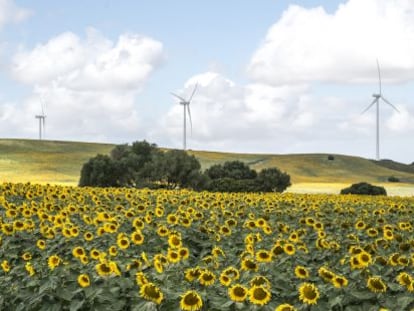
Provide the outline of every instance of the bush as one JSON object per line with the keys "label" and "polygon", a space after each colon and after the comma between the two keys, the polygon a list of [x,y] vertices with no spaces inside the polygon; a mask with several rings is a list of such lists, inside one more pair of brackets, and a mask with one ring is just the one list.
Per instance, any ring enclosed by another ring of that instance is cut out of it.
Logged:
{"label": "bush", "polygon": [[333,161],[335,159],[333,155],[328,155],[328,160]]}
{"label": "bush", "polygon": [[398,178],[394,176],[390,176],[389,178],[388,176],[388,182],[400,182],[399,178]]}
{"label": "bush", "polygon": [[360,182],[362,183],[353,184],[349,187],[341,190],[340,194],[349,194],[368,195],[387,195],[385,188],[380,186],[375,186],[365,182]]}

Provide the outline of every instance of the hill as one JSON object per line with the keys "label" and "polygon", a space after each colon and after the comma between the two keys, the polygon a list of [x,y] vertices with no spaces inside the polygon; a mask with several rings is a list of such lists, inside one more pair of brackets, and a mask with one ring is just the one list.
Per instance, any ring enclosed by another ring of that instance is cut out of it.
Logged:
{"label": "hill", "polygon": [[[407,185],[414,187],[414,172],[411,165],[405,165],[397,162],[389,163],[373,161],[359,157],[340,155],[334,155],[334,160],[328,160],[328,154],[298,154],[282,155],[260,154],[246,154],[198,151],[189,151],[199,159],[204,169],[216,163],[234,160],[240,160],[259,170],[263,168],[275,166],[290,174],[293,185],[292,189],[296,189],[300,192],[311,190],[311,192],[337,192],[345,184],[362,181],[374,183],[386,183],[388,176],[398,177],[402,183],[393,186],[403,187]],[[76,185],[78,181],[82,165],[90,158],[99,153],[107,155],[115,145],[107,144],[60,141],[49,141],[6,139],[0,139],[0,181],[43,183],[54,183]],[[327,187],[329,191],[320,188]],[[301,189],[306,185],[305,190]]]}

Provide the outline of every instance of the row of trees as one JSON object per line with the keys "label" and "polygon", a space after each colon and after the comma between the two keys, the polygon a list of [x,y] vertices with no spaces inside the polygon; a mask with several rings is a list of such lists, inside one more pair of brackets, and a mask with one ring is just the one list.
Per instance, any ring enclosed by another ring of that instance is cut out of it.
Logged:
{"label": "row of trees", "polygon": [[194,156],[180,150],[173,150],[163,151],[156,146],[145,141],[140,141],[129,145],[125,144],[116,146],[109,155],[98,155],[83,165],[79,185],[83,186],[157,188],[190,188],[196,190],[203,190],[227,192],[283,192],[290,184],[290,176],[276,168],[263,169],[258,173],[243,162],[234,161],[213,165],[202,173],[200,163]]}

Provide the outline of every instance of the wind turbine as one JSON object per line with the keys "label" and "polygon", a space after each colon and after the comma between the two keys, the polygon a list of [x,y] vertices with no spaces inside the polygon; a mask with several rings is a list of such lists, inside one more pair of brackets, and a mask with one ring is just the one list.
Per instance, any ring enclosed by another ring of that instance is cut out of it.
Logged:
{"label": "wind turbine", "polygon": [[42,114],[40,115],[35,115],[35,118],[39,120],[39,140],[42,140],[42,132],[44,137],[45,129],[45,120],[46,116],[44,112],[43,97],[41,96],[40,95],[41,99],[41,106]]}
{"label": "wind turbine", "polygon": [[191,129],[191,134],[192,132],[192,124],[190,106],[191,101],[196,91],[198,84],[197,82],[196,84],[191,95],[188,100],[186,100],[182,97],[178,95],[171,92],[171,94],[180,100],[180,104],[183,105],[183,111],[184,115],[183,122],[183,149],[185,152],[186,148],[186,131],[187,133],[186,126],[186,119],[187,119],[186,115],[188,111],[188,113]]}
{"label": "wind turbine", "polygon": [[398,112],[400,111],[386,99],[382,94],[381,78],[380,67],[378,59],[377,58],[377,63],[379,82],[379,93],[375,93],[372,95],[374,98],[373,102],[360,114],[362,114],[369,110],[375,103],[376,105],[376,160],[379,161],[380,159],[380,145],[379,138],[380,140],[379,133],[379,105],[380,99],[381,99],[395,110]]}

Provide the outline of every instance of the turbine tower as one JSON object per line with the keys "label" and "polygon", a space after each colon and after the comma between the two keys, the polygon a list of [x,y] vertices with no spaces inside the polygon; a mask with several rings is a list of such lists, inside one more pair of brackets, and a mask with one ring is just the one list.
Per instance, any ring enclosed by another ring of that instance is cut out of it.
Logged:
{"label": "turbine tower", "polygon": [[186,121],[187,117],[186,115],[188,111],[188,113],[191,129],[191,134],[192,132],[192,124],[190,106],[191,101],[196,91],[198,84],[197,82],[196,84],[191,95],[188,100],[186,100],[182,97],[176,94],[172,93],[171,94],[180,100],[180,104],[183,105],[183,115],[184,113],[183,122],[183,149],[185,152],[186,148],[186,143],[187,139],[186,134],[187,136]]}
{"label": "turbine tower", "polygon": [[380,132],[379,125],[379,105],[380,99],[390,106],[395,110],[398,112],[400,111],[386,99],[382,94],[381,78],[380,67],[378,59],[377,58],[377,63],[379,82],[379,93],[375,93],[372,95],[374,99],[370,105],[360,114],[362,114],[369,110],[375,103],[376,107],[376,160],[379,161],[380,159],[380,137],[379,130]]}
{"label": "turbine tower", "polygon": [[44,112],[43,97],[41,97],[41,109],[42,113],[39,115],[35,115],[35,118],[39,120],[39,140],[42,140],[42,133],[44,139],[45,129],[45,120],[46,116]]}

